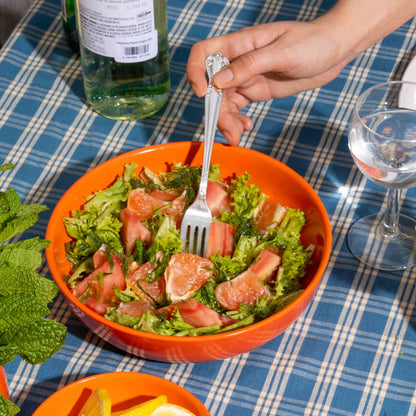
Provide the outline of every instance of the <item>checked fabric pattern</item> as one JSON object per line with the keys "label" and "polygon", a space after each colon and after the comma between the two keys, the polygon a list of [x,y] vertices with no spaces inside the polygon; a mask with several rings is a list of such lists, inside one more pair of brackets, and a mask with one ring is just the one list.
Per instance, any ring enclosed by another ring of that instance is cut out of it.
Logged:
{"label": "checked fabric pattern", "polygon": [[[304,177],[318,193],[328,212],[333,228],[333,251],[327,271],[316,295],[305,313],[279,337],[254,351],[222,361],[193,364],[172,364],[147,361],[123,352],[107,344],[86,329],[59,296],[52,306],[51,316],[68,326],[66,345],[42,366],[31,366],[18,360],[6,366],[12,400],[22,409],[19,415],[28,416],[50,395],[67,384],[92,374],[116,371],[137,371],[164,377],[186,388],[203,402],[213,416],[296,415],[323,416],[412,416],[416,414],[416,296],[415,271],[409,270],[398,273],[379,272],[359,264],[348,251],[345,239],[349,225],[357,218],[378,210],[384,203],[385,191],[366,180],[354,165],[347,148],[347,129],[353,105],[359,93],[371,85],[400,76],[415,54],[416,21],[412,20],[350,63],[334,81],[324,87],[291,97],[248,106],[247,111],[254,121],[254,130],[243,137],[240,145],[257,150],[282,161]],[[67,46],[62,30],[60,0],[37,0],[0,51],[0,160],[16,164],[16,168],[1,175],[2,191],[12,185],[26,202],[46,204],[50,208],[29,232],[43,238],[50,213],[67,188],[89,170],[112,157],[133,149],[160,143],[201,139],[203,132],[203,101],[193,94],[184,74],[190,47],[197,41],[248,26],[279,20],[311,20],[331,7],[336,0],[168,0],[168,13],[172,87],[169,103],[154,117],[138,122],[116,122],[97,115],[85,103],[79,58]],[[402,211],[411,216],[416,215],[416,194],[412,188],[404,194]],[[41,273],[51,277],[45,261]]]}

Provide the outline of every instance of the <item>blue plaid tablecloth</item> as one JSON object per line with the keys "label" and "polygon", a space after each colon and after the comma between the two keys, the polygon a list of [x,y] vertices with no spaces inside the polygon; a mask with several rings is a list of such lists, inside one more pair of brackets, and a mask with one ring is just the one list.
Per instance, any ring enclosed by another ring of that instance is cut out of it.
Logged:
{"label": "blue plaid tablecloth", "polygon": [[[52,306],[51,316],[68,326],[66,345],[43,365],[32,366],[18,359],[6,366],[11,398],[21,409],[21,416],[30,415],[50,395],[67,384],[89,375],[115,371],[137,371],[164,377],[186,388],[203,402],[213,416],[279,415],[400,416],[416,414],[416,295],[415,274],[412,269],[397,273],[377,271],[360,264],[350,253],[346,244],[346,234],[350,224],[358,217],[378,211],[385,201],[385,190],[367,181],[354,165],[347,148],[347,130],[353,104],[359,93],[372,84],[400,77],[415,53],[416,23],[413,19],[349,64],[334,81],[324,87],[287,98],[249,105],[247,112],[254,120],[254,130],[244,135],[240,145],[265,153],[287,164],[305,178],[317,192],[325,205],[333,226],[333,252],[325,275],[315,297],[305,313],[279,337],[252,352],[221,361],[192,364],[173,364],[149,361],[130,355],[107,344],[88,330],[71,312],[60,295]],[[2,191],[11,185],[27,203],[42,203],[51,208],[29,232],[44,238],[49,215],[68,187],[89,170],[106,160],[127,151],[152,144],[199,139],[203,130],[203,101],[192,93],[185,76],[186,63],[191,46],[198,40],[236,30],[246,26],[278,20],[309,20],[329,9],[336,0],[168,0],[168,11],[172,88],[168,104],[155,116],[139,122],[116,122],[97,115],[85,103],[79,59],[70,49],[63,35],[60,0],[40,0],[35,2],[0,53],[0,161],[14,163],[16,168],[1,175]],[[405,193],[402,210],[410,216],[416,216],[416,195],[413,189]],[[51,277],[45,261],[40,272]]]}

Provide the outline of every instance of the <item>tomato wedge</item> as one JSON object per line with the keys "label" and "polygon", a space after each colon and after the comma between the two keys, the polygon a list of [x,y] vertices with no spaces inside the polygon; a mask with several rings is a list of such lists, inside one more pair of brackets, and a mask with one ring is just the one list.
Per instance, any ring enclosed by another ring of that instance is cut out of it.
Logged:
{"label": "tomato wedge", "polygon": [[121,290],[125,290],[126,286],[122,268],[119,262],[115,256],[112,256],[113,267],[111,268],[110,262],[107,260],[93,272],[85,278],[73,288],[74,295],[97,313],[103,315],[107,312],[107,308],[114,305],[117,299],[114,290],[114,286]]}
{"label": "tomato wedge", "polygon": [[189,324],[197,328],[215,325],[222,325],[222,321],[220,316],[217,312],[205,305],[193,299],[188,299],[188,300],[176,303],[173,303],[167,307],[161,308],[158,311],[166,314],[167,318],[169,319],[171,315],[176,308],[184,321]]}
{"label": "tomato wedge", "polygon": [[213,221],[210,227],[206,255],[207,259],[208,258],[217,253],[221,256],[231,256],[233,252],[234,246],[233,238],[234,236],[234,229],[232,225],[223,222]]}

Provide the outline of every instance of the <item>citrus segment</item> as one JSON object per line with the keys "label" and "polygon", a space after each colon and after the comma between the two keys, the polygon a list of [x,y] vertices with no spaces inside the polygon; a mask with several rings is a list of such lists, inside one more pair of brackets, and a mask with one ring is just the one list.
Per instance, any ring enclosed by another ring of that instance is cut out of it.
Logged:
{"label": "citrus segment", "polygon": [[268,229],[273,228],[280,224],[287,212],[287,208],[279,204],[266,199],[262,201],[259,208],[256,212],[255,217],[255,222],[257,227],[263,231],[267,231]]}
{"label": "citrus segment", "polygon": [[165,205],[169,204],[169,201],[160,200],[149,194],[145,192],[144,188],[139,188],[132,190],[129,194],[127,208],[135,212],[140,220],[146,220],[152,217],[156,209],[159,209]]}
{"label": "citrus segment", "polygon": [[139,267],[126,277],[126,281],[127,285],[144,301],[149,302],[161,301],[162,298],[165,292],[165,283],[163,278],[153,278],[153,281],[148,281],[150,275],[157,267],[157,265],[152,265],[150,261],[147,262],[138,266]]}
{"label": "citrus segment", "polygon": [[248,269],[231,280],[220,283],[215,290],[215,295],[218,301],[223,308],[229,310],[238,310],[242,303],[249,305],[253,305],[257,300],[266,296],[271,299],[272,295],[269,289],[264,285],[256,274],[252,270]]}
{"label": "citrus segment", "polygon": [[151,415],[152,416],[195,416],[193,413],[182,407],[174,404],[166,404],[157,408]]}
{"label": "citrus segment", "polygon": [[163,406],[167,403],[167,396],[162,395],[135,406],[125,411],[114,413],[112,413],[112,416],[150,416],[154,414],[154,411]]}
{"label": "citrus segment", "polygon": [[212,275],[213,263],[209,260],[194,254],[188,253],[179,253],[171,256],[169,263],[165,271],[166,288],[166,292],[172,302],[176,302],[190,298],[195,292],[203,286]]}
{"label": "citrus segment", "polygon": [[111,416],[111,400],[106,390],[102,388],[94,390],[93,392],[80,411],[79,416]]}

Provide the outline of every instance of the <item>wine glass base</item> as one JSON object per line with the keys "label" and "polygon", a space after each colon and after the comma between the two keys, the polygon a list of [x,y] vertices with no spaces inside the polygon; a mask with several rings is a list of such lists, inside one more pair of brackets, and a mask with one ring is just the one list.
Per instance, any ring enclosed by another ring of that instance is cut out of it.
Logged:
{"label": "wine glass base", "polygon": [[403,215],[399,215],[399,232],[394,236],[388,236],[383,233],[384,215],[380,213],[358,219],[357,221],[353,223],[348,233],[348,245],[350,250],[355,257],[362,262],[367,265],[374,268],[387,271],[394,271],[406,269],[416,264],[416,220],[410,217]]}

